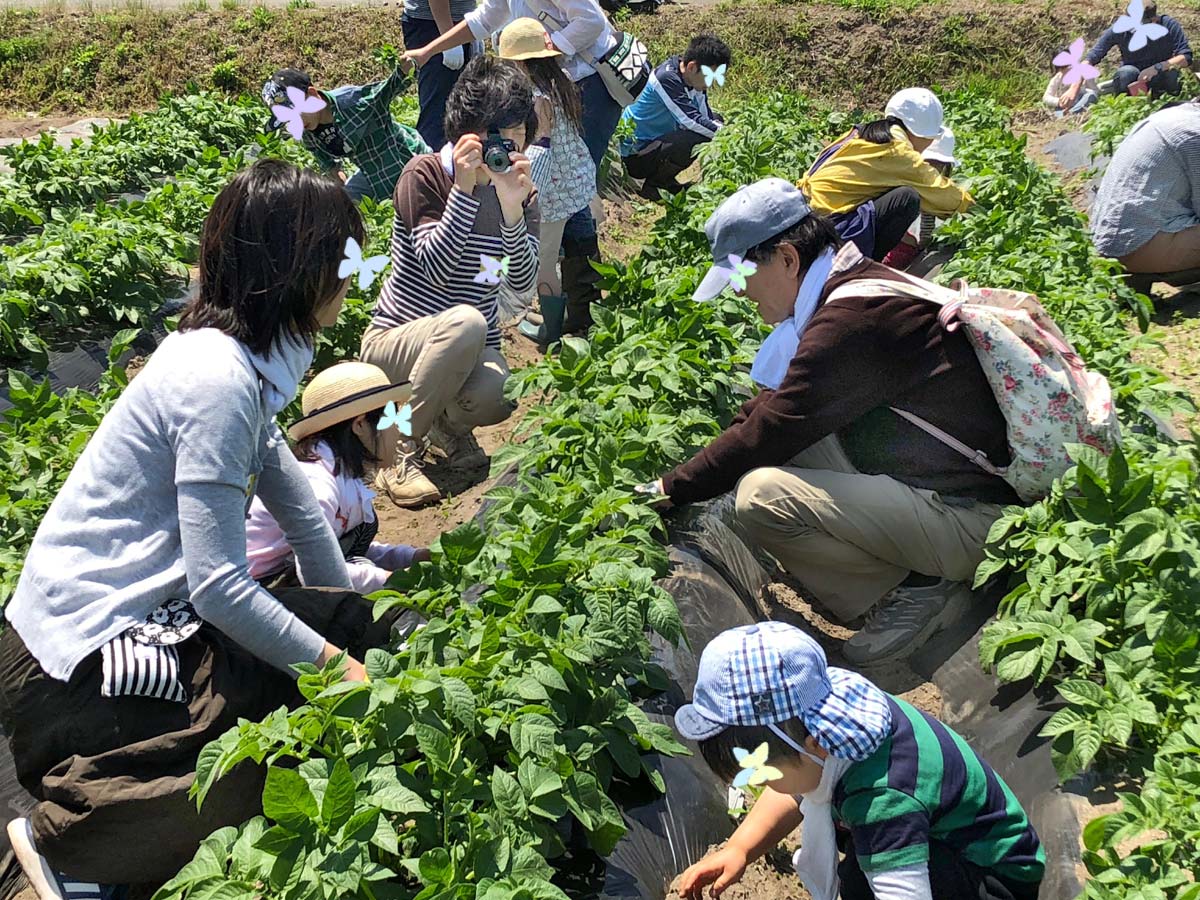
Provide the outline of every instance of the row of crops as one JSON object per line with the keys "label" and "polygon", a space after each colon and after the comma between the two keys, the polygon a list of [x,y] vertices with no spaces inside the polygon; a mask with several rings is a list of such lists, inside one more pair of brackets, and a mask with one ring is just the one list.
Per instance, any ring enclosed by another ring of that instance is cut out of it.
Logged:
{"label": "row of crops", "polygon": [[[640,255],[605,272],[610,295],[589,340],[568,339],[559,355],[514,375],[512,389],[540,400],[522,426],[524,441],[497,454],[496,467],[517,467],[519,484],[493,490],[484,525],[467,524],[437,541],[432,562],[397,576],[379,604],[415,607],[431,620],[401,653],[370,652],[367,684],[340,683],[335,664],[300,675],[305,705],[235,729],[203,752],[196,787],[199,800],[230,767],[247,758],[269,765],[261,819],[216,833],[159,898],[562,899],[550,862],[585,850],[608,853],[624,831],[611,791],[620,783],[662,788],[650,754],[680,752],[670,730],[647,720],[636,701],[666,684],[651,658],[650,632],[672,642],[681,638],[675,603],[653,581],[667,569],[658,518],[628,487],[656,476],[719,432],[749,387],[744,370],[760,336],[747,307],[735,299],[699,306],[688,299],[709,258],[701,225],[720,200],[747,182],[773,173],[793,179],[843,121],[795,97],[775,94],[740,110],[705,153],[705,184],[670,202]],[[1132,358],[1143,337],[1127,323],[1148,309],[1094,253],[1077,215],[1055,180],[1030,162],[1003,109],[977,97],[957,94],[946,104],[981,211],[948,224],[939,237],[959,249],[945,276],[1037,292],[1092,364],[1111,378],[1129,432],[1124,451],[1109,460],[1081,451],[1078,465],[1048,499],[999,521],[980,577],[1010,578],[1012,589],[982,642],[983,662],[1007,681],[1037,680],[1055,685],[1063,704],[1046,727],[1062,777],[1098,764],[1133,784],[1122,811],[1088,827],[1089,897],[1200,898],[1200,690],[1196,461],[1189,448],[1159,443],[1145,413],[1169,414],[1181,401],[1162,376]],[[0,426],[0,451],[15,462],[0,491],[0,591],[7,597],[38,521],[84,443],[125,382],[115,367],[95,395],[74,391],[58,397],[25,376],[11,375],[15,408]],[[235,130],[246,106],[216,104],[213,130],[235,145],[161,163],[167,189],[204,164],[211,178],[192,195],[193,213],[166,227],[190,248],[210,194],[254,153],[296,153],[295,148]],[[318,365],[354,353],[374,295],[353,293],[337,327],[324,335]],[[373,253],[385,248],[391,206],[366,204]],[[35,201],[22,242],[47,234]],[[1113,848],[1138,835],[1137,848],[1122,859]]]}

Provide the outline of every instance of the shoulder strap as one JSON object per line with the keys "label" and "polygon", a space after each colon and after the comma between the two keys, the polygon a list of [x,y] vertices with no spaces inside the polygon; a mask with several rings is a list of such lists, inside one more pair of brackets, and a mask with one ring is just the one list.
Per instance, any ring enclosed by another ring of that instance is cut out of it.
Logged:
{"label": "shoulder strap", "polygon": [[[560,31],[566,28],[567,23],[561,21],[547,11],[543,11],[538,13],[537,19],[544,25],[550,23],[554,25],[556,30]],[[594,68],[597,64],[596,60],[585,48],[577,48],[576,55]],[[547,29],[548,34],[551,29]]]}
{"label": "shoulder strap", "polygon": [[810,168],[807,173],[807,177],[814,175],[836,152],[857,135],[857,125],[845,137],[831,145],[821,152]]}
{"label": "shoulder strap", "polygon": [[899,281],[871,278],[853,280],[838,287],[827,297],[827,301],[849,297],[903,296],[930,301],[943,306],[953,303],[961,299],[961,292],[900,273],[904,279]]}
{"label": "shoulder strap", "polygon": [[980,450],[974,450],[958,439],[924,419],[910,412],[894,407],[888,407],[892,412],[919,428],[941,443],[963,456],[991,475],[1002,477],[1005,472],[991,463],[984,451]]}

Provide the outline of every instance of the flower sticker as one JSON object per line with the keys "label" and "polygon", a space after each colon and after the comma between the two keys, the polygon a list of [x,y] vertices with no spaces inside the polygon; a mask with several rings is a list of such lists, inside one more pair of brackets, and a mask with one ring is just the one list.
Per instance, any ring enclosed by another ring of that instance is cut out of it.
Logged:
{"label": "flower sticker", "polygon": [[403,435],[412,436],[412,428],[411,424],[412,414],[411,404],[406,404],[398,410],[394,401],[389,401],[386,405],[376,428],[381,431],[394,426],[398,428]]}
{"label": "flower sticker", "polygon": [[1056,55],[1053,60],[1054,66],[1067,66],[1068,69],[1063,78],[1063,84],[1070,86],[1082,80],[1091,80],[1099,77],[1099,69],[1083,59],[1085,43],[1082,37],[1075,40],[1070,46],[1069,50]]}
{"label": "flower sticker", "polygon": [[502,277],[508,274],[510,258],[506,256],[498,260],[486,254],[480,254],[480,272],[472,279],[476,283],[481,284],[498,285]]}
{"label": "flower sticker", "polygon": [[362,248],[354,238],[350,237],[346,240],[345,251],[345,256],[339,266],[338,273],[339,278],[346,278],[356,273],[358,277],[358,286],[360,290],[365,290],[369,287],[376,277],[389,263],[389,258],[385,255],[379,255],[364,259]]}
{"label": "flower sticker", "polygon": [[1133,31],[1129,44],[1129,50],[1135,52],[1143,48],[1150,41],[1155,41],[1167,35],[1168,29],[1159,23],[1143,23],[1144,11],[1144,5],[1143,0],[1130,0],[1127,10],[1125,15],[1119,16],[1113,27],[1114,31],[1120,33]]}
{"label": "flower sticker", "polygon": [[768,743],[762,742],[752,754],[741,747],[734,747],[734,754],[741,769],[731,785],[736,788],[747,786],[759,786],[771,781],[783,778],[783,773],[776,768],[766,764],[768,752]]}
{"label": "flower sticker", "polygon": [[737,291],[745,291],[747,286],[747,278],[753,275],[757,270],[756,263],[746,260],[735,254],[731,254],[728,259],[732,267],[725,267],[726,271],[730,272],[730,285]]}
{"label": "flower sticker", "polygon": [[714,69],[706,65],[702,65],[701,68],[707,88],[712,88],[715,82],[719,86],[724,86],[727,68],[726,64],[723,63]]}
{"label": "flower sticker", "polygon": [[309,97],[305,92],[298,88],[289,86],[286,91],[290,105],[281,103],[272,105],[271,110],[277,120],[285,125],[290,136],[295,140],[301,140],[305,128],[300,114],[317,112],[326,107],[327,103],[322,97]]}

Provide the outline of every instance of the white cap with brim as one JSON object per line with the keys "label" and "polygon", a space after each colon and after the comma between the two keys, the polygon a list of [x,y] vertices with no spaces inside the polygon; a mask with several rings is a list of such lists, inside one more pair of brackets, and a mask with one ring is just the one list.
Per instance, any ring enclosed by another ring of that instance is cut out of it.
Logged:
{"label": "white cap with brim", "polygon": [[952,129],[945,127],[940,135],[922,154],[923,159],[929,161],[942,162],[957,166],[958,162],[955,156],[956,144],[956,139]]}
{"label": "white cap with brim", "polygon": [[774,177],[761,180],[740,189],[721,203],[706,222],[705,231],[712,249],[714,263],[693,294],[693,299],[698,302],[710,301],[720,295],[729,284],[734,272],[731,256],[744,256],[750,249],[791,228],[811,213],[811,209],[802,192],[793,184],[781,178]]}
{"label": "white cap with brim", "polygon": [[893,95],[889,100],[885,109],[885,115],[895,117],[901,120],[909,132],[920,138],[937,139],[943,131],[944,117],[942,104],[933,92],[925,88],[906,88]]}

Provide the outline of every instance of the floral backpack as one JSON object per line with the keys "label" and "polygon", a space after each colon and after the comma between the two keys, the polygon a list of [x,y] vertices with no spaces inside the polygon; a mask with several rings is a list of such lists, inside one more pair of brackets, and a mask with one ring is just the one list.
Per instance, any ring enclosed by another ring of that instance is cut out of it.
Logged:
{"label": "floral backpack", "polygon": [[1007,423],[1007,433],[1012,459],[1007,467],[994,466],[982,451],[973,449],[944,431],[912,413],[893,407],[892,411],[991,473],[1005,479],[1025,502],[1045,497],[1051,486],[1072,464],[1065,445],[1082,442],[1108,454],[1120,443],[1120,427],[1113,405],[1110,386],[1104,377],[1086,369],[1081,358],[1033,295],[1012,290],[969,287],[958,281],[954,290],[905,275],[902,282],[873,279],[855,280],[835,290],[829,299],[841,296],[907,296],[940,304],[939,321],[949,332],[963,326]]}

